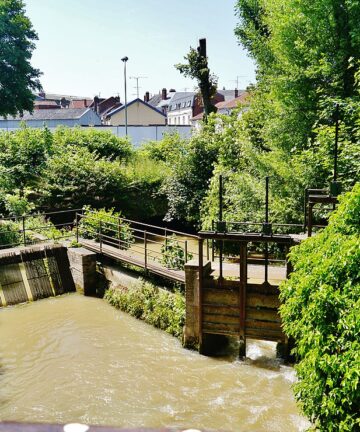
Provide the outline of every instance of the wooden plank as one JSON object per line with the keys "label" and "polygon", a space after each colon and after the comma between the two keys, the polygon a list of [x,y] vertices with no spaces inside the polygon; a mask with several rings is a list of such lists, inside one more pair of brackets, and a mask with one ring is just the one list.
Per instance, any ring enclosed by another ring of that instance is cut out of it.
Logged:
{"label": "wooden plank", "polygon": [[267,321],[272,322],[281,323],[281,319],[279,315],[277,310],[271,309],[246,308],[246,312],[248,320],[254,320]]}
{"label": "wooden plank", "polygon": [[267,295],[279,295],[279,290],[278,286],[264,283],[262,284],[248,284],[247,287],[247,293],[250,294],[255,293]]}
{"label": "wooden plank", "polygon": [[211,322],[203,321],[203,331],[223,331],[238,334],[240,329],[238,323],[236,324],[216,323]]}
{"label": "wooden plank", "polygon": [[44,251],[24,250],[20,252],[20,253],[23,264],[25,268],[26,277],[30,288],[33,300],[41,299],[42,298],[46,298],[53,295],[53,291],[50,282],[48,273],[45,266],[44,257]]}
{"label": "wooden plank", "polygon": [[239,324],[239,318],[237,314],[237,316],[233,316],[216,314],[211,314],[203,313],[203,320],[207,322],[207,323],[211,323],[216,324],[216,323],[221,324],[228,324],[238,326]]}
{"label": "wooden plank", "polygon": [[8,264],[0,266],[0,284],[2,287],[4,297],[7,305],[12,305],[25,302],[29,300],[28,297],[19,266],[19,264]]}
{"label": "wooden plank", "polygon": [[48,261],[49,270],[52,281],[56,295],[76,291],[75,285],[73,279],[71,272],[66,248],[62,247],[49,247],[45,249],[45,255]]}
{"label": "wooden plank", "polygon": [[230,316],[234,316],[238,317],[239,313],[238,306],[229,306],[221,304],[222,305],[213,304],[203,303],[203,309],[204,313],[209,314],[220,314]]}
{"label": "wooden plank", "polygon": [[282,331],[281,328],[281,323],[265,321],[256,320],[252,319],[246,319],[246,329],[262,329],[278,331]]}
{"label": "wooden plank", "polygon": [[239,304],[239,294],[240,293],[228,290],[204,289],[203,292],[203,303],[223,304],[221,305],[238,306]]}
{"label": "wooden plank", "polygon": [[249,307],[260,307],[275,308],[279,308],[280,304],[279,296],[275,295],[266,295],[255,293],[249,293],[248,291],[246,301],[246,306]]}

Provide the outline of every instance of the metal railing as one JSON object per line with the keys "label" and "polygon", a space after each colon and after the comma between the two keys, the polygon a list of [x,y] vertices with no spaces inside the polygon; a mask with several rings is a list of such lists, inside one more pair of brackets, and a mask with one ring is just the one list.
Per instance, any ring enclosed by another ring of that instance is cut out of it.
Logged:
{"label": "metal railing", "polygon": [[[105,247],[110,246],[125,252],[141,262],[144,268],[147,269],[151,263],[160,264],[166,267],[180,268],[191,259],[198,257],[198,236],[164,227],[160,227],[116,216],[107,216],[105,220],[97,220],[95,213],[88,212],[85,214],[76,213],[75,225],[76,231],[76,238],[78,242],[83,238],[92,240],[98,243],[100,253],[104,253]],[[177,259],[178,263],[171,265],[172,259]],[[209,257],[209,250],[203,252]],[[175,252],[171,251],[175,248]]]}
{"label": "metal railing", "polygon": [[[0,249],[5,249],[14,247],[34,245],[50,241],[57,241],[69,239],[74,237],[73,229],[75,225],[75,215],[82,209],[73,209],[69,210],[62,210],[50,212],[28,214],[21,216],[13,216],[1,218],[0,223],[3,229],[0,230]],[[60,218],[61,222],[56,223],[50,220],[55,217]]]}

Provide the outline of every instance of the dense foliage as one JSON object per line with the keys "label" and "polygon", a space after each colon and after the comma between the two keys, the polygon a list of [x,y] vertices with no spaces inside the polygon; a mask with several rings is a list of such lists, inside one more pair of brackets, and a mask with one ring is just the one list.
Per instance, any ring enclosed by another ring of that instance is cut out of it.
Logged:
{"label": "dense foliage", "polygon": [[135,240],[133,231],[131,229],[130,225],[124,221],[119,212],[115,212],[113,208],[108,210],[104,209],[94,210],[87,206],[83,210],[83,214],[79,226],[79,234],[84,238],[89,238],[98,241],[100,240],[100,233],[102,237],[102,242],[113,246],[115,245],[122,249],[128,249]]}
{"label": "dense foliage", "polygon": [[360,274],[359,270],[360,256],[360,183],[353,190],[341,198],[339,208],[331,216],[329,226],[320,233],[292,249],[290,257],[294,270],[289,279],[281,287],[281,295],[284,305],[280,308],[285,332],[296,340],[295,353],[299,360],[296,368],[299,381],[295,386],[295,395],[300,402],[304,412],[320,431],[360,431]]}
{"label": "dense foliage", "polygon": [[39,78],[40,74],[39,70],[33,68],[30,63],[32,53],[35,47],[34,41],[38,39],[30,21],[25,15],[24,4],[22,0],[0,0],[0,110],[0,115],[5,115],[10,114],[14,115],[25,110],[32,111],[34,98],[33,91],[41,89]]}
{"label": "dense foliage", "polygon": [[166,238],[165,238],[161,247],[161,264],[170,269],[183,270],[185,265],[187,261],[192,259],[193,255],[189,252],[185,252],[185,245],[184,240],[180,242],[177,238],[175,234]]}
{"label": "dense foliage", "polygon": [[70,128],[59,127],[52,134],[47,128],[39,129],[24,127],[15,132],[0,132],[0,211],[7,215],[21,215],[35,209],[55,210],[61,208],[79,208],[86,204],[96,208],[106,207],[120,210],[129,217],[139,218],[163,217],[166,212],[166,202],[159,190],[168,173],[164,162],[155,161],[145,154],[134,152],[128,140],[116,137],[109,132],[97,131],[92,129]]}
{"label": "dense foliage", "polygon": [[185,300],[182,294],[178,292],[173,293],[157,287],[148,282],[140,281],[127,288],[121,287],[107,290],[105,294],[105,299],[112,305],[156,327],[161,329],[174,336],[181,338],[185,321]]}

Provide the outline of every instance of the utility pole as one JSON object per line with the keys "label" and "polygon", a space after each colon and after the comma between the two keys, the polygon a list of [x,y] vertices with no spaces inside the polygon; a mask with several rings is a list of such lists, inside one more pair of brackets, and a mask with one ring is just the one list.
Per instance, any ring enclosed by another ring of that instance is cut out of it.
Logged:
{"label": "utility pole", "polygon": [[127,56],[126,56],[121,59],[121,60],[124,64],[124,80],[125,106],[125,130],[126,138],[128,135],[128,126],[127,99],[127,84],[126,65],[127,61],[129,60]]}
{"label": "utility pole", "polygon": [[138,99],[139,97],[139,89],[142,87],[139,87],[139,79],[145,79],[149,77],[143,76],[131,76],[128,78],[133,79],[137,80],[136,81],[136,86],[133,88],[136,88],[136,93]]}

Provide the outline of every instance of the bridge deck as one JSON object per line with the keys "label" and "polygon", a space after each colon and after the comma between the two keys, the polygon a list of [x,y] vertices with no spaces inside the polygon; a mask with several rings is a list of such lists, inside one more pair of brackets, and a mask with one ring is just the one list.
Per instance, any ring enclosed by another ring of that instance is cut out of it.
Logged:
{"label": "bridge deck", "polygon": [[80,238],[80,241],[82,245],[93,252],[100,253],[108,257],[133,265],[146,269],[152,273],[171,279],[178,282],[185,283],[185,272],[181,270],[177,270],[169,269],[157,262],[152,260],[146,263],[144,257],[130,250],[125,250],[119,249],[113,246],[105,244],[100,245],[99,243],[93,240]]}

